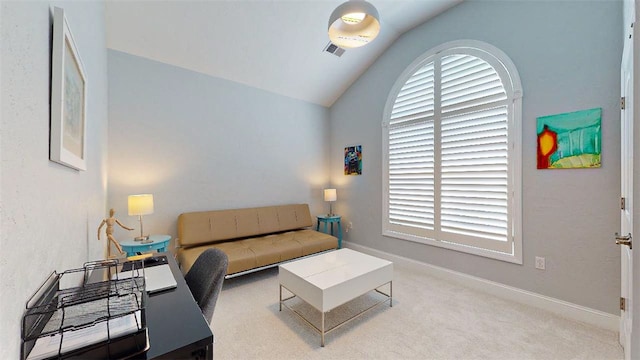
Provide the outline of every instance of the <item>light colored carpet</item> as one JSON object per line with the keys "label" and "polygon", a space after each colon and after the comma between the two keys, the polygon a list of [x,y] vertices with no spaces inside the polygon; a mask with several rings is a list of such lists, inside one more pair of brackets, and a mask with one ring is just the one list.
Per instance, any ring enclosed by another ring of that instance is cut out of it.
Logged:
{"label": "light colored carpet", "polygon": [[[617,333],[565,319],[545,311],[499,298],[443,281],[422,271],[394,264],[393,307],[383,304],[355,320],[326,335],[325,348],[320,347],[320,335],[288,309],[279,310],[279,285],[277,279],[277,268],[226,280],[217,303],[211,326],[215,337],[214,358],[219,360],[236,359],[494,359],[623,359],[623,352],[617,340]],[[375,291],[329,312],[326,320],[329,326],[356,313],[382,297]],[[321,314],[295,297],[288,304],[309,316],[314,324],[319,324]]]}

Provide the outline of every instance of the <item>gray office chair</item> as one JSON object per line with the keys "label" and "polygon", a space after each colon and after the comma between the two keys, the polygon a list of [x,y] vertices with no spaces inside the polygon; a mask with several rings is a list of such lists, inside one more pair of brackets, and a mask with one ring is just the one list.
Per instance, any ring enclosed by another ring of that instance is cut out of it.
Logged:
{"label": "gray office chair", "polygon": [[186,282],[192,294],[202,311],[207,322],[211,322],[212,317],[219,293],[220,293],[227,270],[228,264],[228,257],[223,251],[213,248],[204,251],[196,260],[193,265],[185,276]]}

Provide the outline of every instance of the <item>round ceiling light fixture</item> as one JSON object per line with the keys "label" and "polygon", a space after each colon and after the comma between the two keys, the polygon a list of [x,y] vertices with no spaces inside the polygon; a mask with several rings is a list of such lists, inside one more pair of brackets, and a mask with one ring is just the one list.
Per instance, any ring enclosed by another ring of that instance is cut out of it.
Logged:
{"label": "round ceiling light fixture", "polygon": [[344,3],[337,7],[331,14],[328,25],[328,31],[329,37],[332,43],[342,48],[353,48],[360,47],[374,40],[377,36],[380,30],[379,14],[377,10],[371,3],[361,0],[352,0]]}

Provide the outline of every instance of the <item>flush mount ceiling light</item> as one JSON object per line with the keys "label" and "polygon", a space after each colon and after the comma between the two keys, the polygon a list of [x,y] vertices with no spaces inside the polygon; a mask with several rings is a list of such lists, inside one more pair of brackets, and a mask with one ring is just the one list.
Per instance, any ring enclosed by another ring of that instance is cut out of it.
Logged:
{"label": "flush mount ceiling light", "polygon": [[371,3],[361,0],[352,0],[344,3],[337,7],[332,13],[329,20],[328,29],[329,37],[332,43],[342,48],[355,48],[365,45],[376,38],[380,30],[379,15],[377,10]]}

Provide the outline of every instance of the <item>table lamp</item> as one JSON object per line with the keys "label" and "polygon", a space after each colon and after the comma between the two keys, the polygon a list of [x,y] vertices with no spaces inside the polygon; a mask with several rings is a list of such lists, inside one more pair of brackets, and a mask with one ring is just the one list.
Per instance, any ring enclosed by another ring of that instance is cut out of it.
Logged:
{"label": "table lamp", "polygon": [[139,216],[140,228],[140,236],[133,239],[136,241],[141,241],[144,243],[149,243],[149,236],[143,235],[143,230],[142,215],[152,214],[154,212],[153,195],[151,194],[142,194],[138,195],[132,195],[128,196],[128,215],[135,215]]}
{"label": "table lamp", "polygon": [[336,201],[337,199],[337,194],[336,189],[324,189],[324,201],[329,202],[330,208],[330,210],[328,216],[334,216],[333,212],[332,211],[332,202]]}

